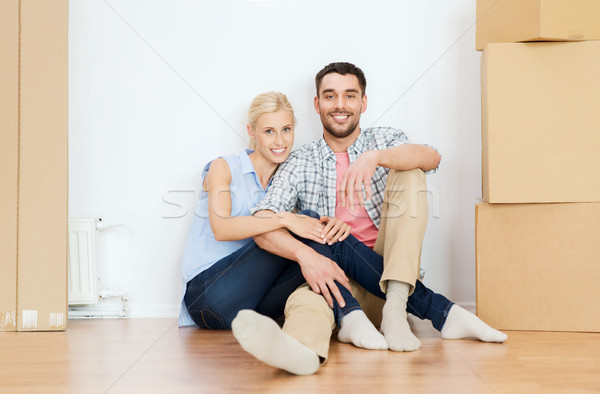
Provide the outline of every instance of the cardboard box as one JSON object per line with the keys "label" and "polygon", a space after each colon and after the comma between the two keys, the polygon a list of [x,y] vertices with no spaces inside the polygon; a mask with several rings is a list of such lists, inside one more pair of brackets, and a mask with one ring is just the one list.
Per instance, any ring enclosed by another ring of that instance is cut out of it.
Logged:
{"label": "cardboard box", "polygon": [[68,154],[67,150],[68,108],[68,55],[68,0],[21,0],[20,123],[18,261],[17,312],[18,330],[65,330],[67,322],[67,292],[68,182]]}
{"label": "cardboard box", "polygon": [[600,161],[596,158],[600,144],[600,41],[584,42],[567,43],[488,44],[482,58],[482,173],[483,201],[493,203],[582,202],[600,202]]}
{"label": "cardboard box", "polygon": [[16,313],[11,325],[5,325],[4,330],[14,330],[15,319],[17,331],[65,330],[67,322],[67,178],[68,174],[67,157],[67,50],[68,2],[64,0],[8,0],[1,3],[2,66],[0,79],[2,83],[2,107],[2,212],[8,220],[2,217],[2,239],[1,243],[3,284],[7,273],[7,291],[2,290],[2,307],[14,308],[13,292],[16,296]]}
{"label": "cardboard box", "polygon": [[487,43],[510,43],[528,41],[571,41],[594,40],[600,39],[600,2],[596,0],[477,0],[476,45],[476,50],[483,50]]}
{"label": "cardboard box", "polygon": [[16,288],[17,268],[17,226],[18,148],[18,39],[19,35],[18,16],[18,1],[1,1],[0,6],[0,25],[2,30],[0,36],[0,187],[0,331],[16,331],[16,301],[17,292]]}
{"label": "cardboard box", "polygon": [[477,204],[476,209],[476,241],[477,313],[485,322],[498,329],[511,330],[574,331],[600,332],[600,265],[598,261],[600,253],[600,203],[567,203],[563,204]]}

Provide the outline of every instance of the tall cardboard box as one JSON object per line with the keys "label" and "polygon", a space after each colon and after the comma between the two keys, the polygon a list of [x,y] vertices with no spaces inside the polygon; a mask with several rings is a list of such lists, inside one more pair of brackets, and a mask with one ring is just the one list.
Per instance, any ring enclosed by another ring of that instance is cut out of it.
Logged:
{"label": "tall cardboard box", "polygon": [[576,331],[600,332],[600,265],[598,261],[600,253],[600,203],[528,204],[483,204],[476,205],[476,239],[477,315],[495,328],[509,330]]}
{"label": "tall cardboard box", "polygon": [[68,47],[68,0],[21,0],[20,83],[20,132],[18,242],[17,327],[21,331],[54,330],[65,330],[67,322],[67,264],[68,168],[67,135],[68,119],[67,115],[68,105],[67,97],[68,69],[67,51]]}
{"label": "tall cardboard box", "polygon": [[600,41],[569,43],[527,43],[489,44],[482,55],[482,174],[483,198],[485,202],[496,203],[580,202],[600,202],[600,162],[597,157],[600,143]]}
{"label": "tall cardboard box", "polygon": [[[6,280],[8,291],[0,290],[2,308],[15,308],[16,330],[21,331],[65,330],[67,322],[67,140],[67,40],[68,2],[64,0],[4,0],[0,4],[2,22],[0,42],[2,46],[1,74],[2,88],[2,144],[1,148],[2,180],[2,232],[0,243],[2,262],[2,285]],[[5,324],[6,330],[15,328]],[[13,300],[13,292],[16,296],[16,306]]]}
{"label": "tall cardboard box", "polygon": [[17,229],[18,165],[18,46],[19,31],[18,16],[18,1],[0,1],[0,8],[0,124],[0,294],[0,331],[16,331],[17,275]]}
{"label": "tall cardboard box", "polygon": [[503,42],[507,43],[529,41],[567,41],[596,40],[600,39],[600,2],[596,0],[477,0],[476,45],[476,50],[483,50],[486,44]]}

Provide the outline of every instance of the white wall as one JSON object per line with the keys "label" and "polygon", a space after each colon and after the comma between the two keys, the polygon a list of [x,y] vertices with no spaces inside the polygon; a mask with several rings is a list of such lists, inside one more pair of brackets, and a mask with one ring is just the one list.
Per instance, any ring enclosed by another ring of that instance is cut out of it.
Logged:
{"label": "white wall", "polygon": [[312,107],[314,74],[330,61],[350,61],[362,68],[367,77],[368,110],[362,117],[361,126],[384,125],[403,129],[413,142],[434,144],[443,155],[440,171],[427,177],[434,193],[422,262],[428,286],[465,305],[475,302],[474,233],[474,206],[480,194],[480,54],[474,50],[475,0],[327,1],[208,1],[88,0],[70,2],[70,143],[70,191],[69,212],[70,218],[102,216],[105,222],[126,225],[97,233],[97,262],[101,288],[123,289],[128,292],[131,317],[176,316],[180,292],[180,260],[193,209],[194,194],[203,164],[218,155],[239,152],[246,144],[245,115],[249,102],[256,94],[270,90],[285,91],[295,107],[298,120],[296,146],[321,136],[320,122]]}

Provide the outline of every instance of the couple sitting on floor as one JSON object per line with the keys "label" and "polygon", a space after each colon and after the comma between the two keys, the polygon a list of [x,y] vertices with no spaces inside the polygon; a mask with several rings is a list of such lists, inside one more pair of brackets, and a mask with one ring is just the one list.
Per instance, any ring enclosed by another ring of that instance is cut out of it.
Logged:
{"label": "couple sitting on floor", "polygon": [[[349,63],[331,63],[317,73],[314,106],[323,124],[323,137],[292,152],[295,120],[293,110],[285,95],[271,92],[258,95],[250,105],[247,129],[255,150],[216,159],[204,167],[201,190],[183,257],[183,278],[186,284],[179,324],[214,329],[231,329],[242,347],[261,361],[295,374],[313,374],[327,358],[331,334],[337,324],[339,340],[365,349],[390,349],[394,351],[416,351],[422,344],[411,331],[407,319],[407,312],[431,322],[444,339],[473,338],[488,342],[504,342],[506,335],[488,326],[474,315],[423,285],[419,279],[421,249],[428,218],[425,172],[436,170],[440,160],[438,152],[429,146],[410,144],[404,132],[388,127],[360,128],[359,121],[367,106],[366,81],[362,70]],[[273,320],[285,316],[283,329]],[[373,325],[380,325],[381,333]]]}

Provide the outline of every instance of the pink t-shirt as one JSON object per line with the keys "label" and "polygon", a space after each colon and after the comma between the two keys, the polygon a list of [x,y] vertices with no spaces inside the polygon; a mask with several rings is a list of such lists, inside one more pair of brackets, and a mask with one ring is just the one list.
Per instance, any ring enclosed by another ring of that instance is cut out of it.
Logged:
{"label": "pink t-shirt", "polygon": [[356,192],[354,198],[355,205],[351,212],[347,207],[342,207],[339,198],[340,183],[343,175],[350,166],[348,152],[336,153],[336,171],[337,175],[336,186],[336,203],[335,216],[339,219],[347,223],[352,227],[351,234],[372,249],[377,238],[378,230],[369,216],[364,206],[358,205],[358,198]]}

